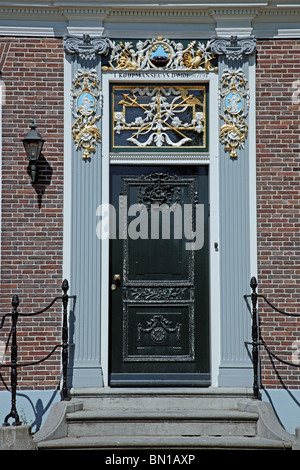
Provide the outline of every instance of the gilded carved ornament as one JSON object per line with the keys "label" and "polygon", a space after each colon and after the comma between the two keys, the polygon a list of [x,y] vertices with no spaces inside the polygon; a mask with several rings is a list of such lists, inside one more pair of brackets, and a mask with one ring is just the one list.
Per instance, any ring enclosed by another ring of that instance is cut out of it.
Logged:
{"label": "gilded carved ornament", "polygon": [[[185,42],[180,42],[159,37],[154,39],[118,42],[105,38],[92,38],[85,34],[82,38],[72,37],[67,37],[64,42],[65,51],[69,54],[78,54],[81,58],[90,59],[97,55],[108,56],[101,70],[134,70],[138,71],[153,70],[202,71],[217,71],[218,67],[214,66],[214,59],[221,54],[228,60],[242,60],[244,55],[251,55],[255,50],[255,41],[253,37],[246,37],[238,38],[234,35],[230,38],[214,37],[206,44],[197,41]],[[222,75],[219,94],[223,101],[224,114],[220,115],[221,119],[226,122],[220,128],[219,139],[232,158],[236,158],[238,149],[243,148],[248,132],[248,127],[245,120],[248,114],[249,102],[249,90],[246,85],[245,73],[241,70],[225,70]],[[95,69],[85,73],[79,69],[73,81],[74,86],[71,91],[73,99],[73,115],[76,120],[72,127],[73,137],[77,149],[84,149],[83,158],[87,160],[95,149],[96,143],[101,141],[101,136],[96,124],[101,116],[97,111],[101,91],[99,87],[99,82]],[[162,138],[168,141],[170,146],[179,146],[185,144],[186,137],[175,143],[170,141],[170,137],[159,130],[150,137],[157,147],[162,145]],[[142,125],[143,116],[140,115],[135,134],[130,139],[136,146],[143,146],[148,145],[148,141],[142,142],[137,138],[146,130]],[[193,119],[195,129],[198,133],[203,130],[202,113],[197,112]],[[118,133],[127,127],[122,113],[122,122],[117,120],[120,113],[114,113],[116,118],[114,132]],[[173,130],[179,131],[179,119],[172,120]],[[185,128],[190,124],[184,123]],[[162,122],[157,121],[157,126]]]}
{"label": "gilded carved ornament", "polygon": [[148,85],[134,86],[113,86],[113,106],[113,140],[114,150],[121,147],[128,148],[132,147],[141,148],[154,148],[159,149],[163,148],[198,147],[205,147],[205,108],[206,98],[204,86],[190,86]]}
{"label": "gilded carved ornament", "polygon": [[97,143],[101,141],[101,137],[100,132],[96,124],[102,115],[97,113],[98,103],[100,98],[100,106],[102,95],[96,70],[92,69],[87,72],[80,69],[77,72],[73,80],[73,87],[71,90],[71,96],[73,100],[73,116],[75,119],[72,129],[73,138],[76,146],[76,150],[84,149],[83,159],[89,159],[91,156],[91,152],[95,152]]}
{"label": "gilded carved ornament", "polygon": [[130,41],[122,41],[118,42],[109,40],[111,51],[109,56],[108,65],[101,68],[105,71],[110,70],[137,70],[141,71],[146,70],[181,70],[193,70],[214,71],[218,70],[211,62],[215,57],[209,48],[209,43],[206,45],[200,42],[192,41],[186,46],[182,43],[160,37],[153,39],[141,40],[137,41],[135,45]]}
{"label": "gilded carved ornament", "polygon": [[224,114],[219,116],[226,123],[221,126],[219,137],[220,141],[224,146],[225,150],[230,152],[230,157],[235,159],[237,156],[237,149],[243,149],[248,133],[248,127],[245,120],[248,114],[250,97],[246,77],[241,68],[235,71],[231,70],[224,70],[221,79],[221,85],[219,89],[219,96],[223,101]]}

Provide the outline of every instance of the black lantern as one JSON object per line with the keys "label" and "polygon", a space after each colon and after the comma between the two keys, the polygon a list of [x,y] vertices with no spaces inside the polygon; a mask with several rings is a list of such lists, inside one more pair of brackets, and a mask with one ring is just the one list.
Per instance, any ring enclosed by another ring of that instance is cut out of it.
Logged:
{"label": "black lantern", "polygon": [[29,170],[32,184],[37,182],[37,163],[40,157],[43,146],[46,140],[36,131],[36,124],[34,119],[30,125],[31,129],[25,136],[22,140],[29,162]]}

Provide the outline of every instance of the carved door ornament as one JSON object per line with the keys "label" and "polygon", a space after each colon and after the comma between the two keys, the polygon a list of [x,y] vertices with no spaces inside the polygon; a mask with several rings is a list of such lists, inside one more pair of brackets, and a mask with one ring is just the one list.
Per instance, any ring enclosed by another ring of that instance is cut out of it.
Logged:
{"label": "carved door ornament", "polygon": [[144,329],[140,323],[138,325],[138,342],[142,342],[142,337],[141,333],[149,335],[153,343],[157,344],[161,344],[165,342],[169,334],[176,334],[176,340],[179,344],[181,337],[181,323],[176,323],[175,327],[172,327],[172,322],[168,320],[161,315],[156,315],[146,323],[148,324]]}
{"label": "carved door ornament", "polygon": [[141,179],[146,182],[150,183],[146,185],[139,186],[137,192],[137,202],[146,206],[149,207],[153,204],[157,204],[159,205],[164,204],[171,205],[180,202],[180,187],[175,185],[178,183],[178,176],[172,176],[167,173],[156,172],[158,173],[151,173],[148,175],[142,175]]}

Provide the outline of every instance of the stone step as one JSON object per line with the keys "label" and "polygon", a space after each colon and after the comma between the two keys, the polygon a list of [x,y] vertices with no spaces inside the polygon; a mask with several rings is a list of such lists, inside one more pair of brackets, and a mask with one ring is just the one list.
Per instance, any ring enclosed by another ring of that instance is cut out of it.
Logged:
{"label": "stone step", "polygon": [[[291,443],[282,441],[255,437],[215,437],[211,436],[197,437],[172,437],[162,436],[156,437],[152,436],[126,437],[122,436],[102,437],[98,436],[94,437],[69,437],[41,442],[38,445],[38,450],[112,450],[116,453],[121,450],[150,450],[157,453],[164,454],[169,451],[177,449],[181,451],[185,450],[192,451],[208,449],[209,450],[291,450]],[[140,459],[148,457],[140,457]]]}
{"label": "stone step", "polygon": [[196,449],[291,449],[295,438],[287,433],[280,425],[270,405],[256,400],[247,391],[235,390],[168,389],[108,389],[87,390],[77,390],[70,401],[55,403],[42,429],[35,434],[34,439],[39,449],[148,449],[153,450]]}
{"label": "stone step", "polygon": [[141,409],[163,410],[182,409],[189,409],[193,410],[202,409],[236,409],[241,398],[252,397],[252,390],[245,388],[212,388],[176,388],[172,389],[168,388],[150,388],[124,389],[120,388],[86,389],[76,389],[72,395],[73,399],[79,400],[83,405],[85,409],[137,409],[137,406]]}
{"label": "stone step", "polygon": [[86,436],[138,436],[142,434],[149,436],[248,436],[255,436],[258,416],[254,413],[243,412],[235,410],[174,410],[170,411],[152,410],[147,410],[143,410],[79,411],[67,415],[68,431],[68,435],[73,437]]}

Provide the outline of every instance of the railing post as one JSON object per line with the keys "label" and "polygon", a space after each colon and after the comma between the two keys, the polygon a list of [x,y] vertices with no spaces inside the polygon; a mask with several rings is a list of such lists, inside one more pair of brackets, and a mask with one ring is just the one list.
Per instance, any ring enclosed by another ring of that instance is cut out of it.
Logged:
{"label": "railing post", "polygon": [[16,401],[17,379],[17,329],[18,313],[19,299],[17,295],[15,294],[12,299],[12,308],[13,306],[12,315],[12,334],[11,357],[11,409],[10,413],[6,416],[4,421],[3,426],[9,426],[8,419],[13,417],[15,420],[14,425],[17,426],[21,425],[22,423],[19,418],[16,407]]}
{"label": "railing post", "polygon": [[67,379],[68,355],[68,320],[67,316],[68,310],[68,303],[69,297],[67,293],[69,289],[69,285],[67,280],[65,279],[62,284],[63,296],[62,295],[63,307],[63,314],[62,337],[62,380],[61,401],[70,399],[68,394]]}
{"label": "railing post", "polygon": [[257,313],[257,294],[256,290],[257,286],[257,281],[255,277],[251,277],[250,286],[252,290],[251,298],[252,302],[252,350],[253,366],[254,374],[253,389],[254,397],[261,400],[261,396],[259,382],[259,361],[260,363],[259,354],[259,325]]}

